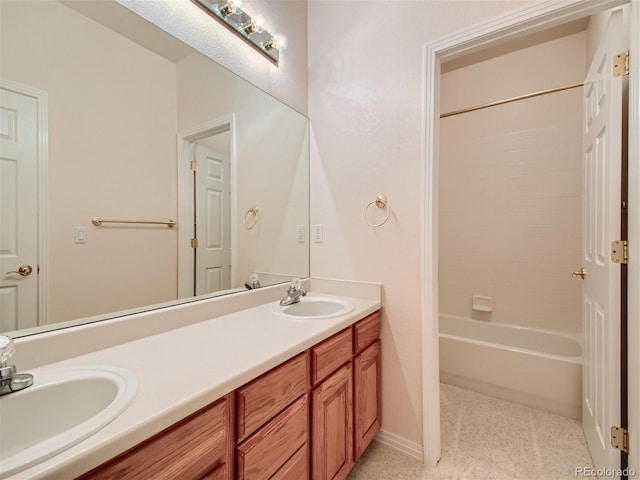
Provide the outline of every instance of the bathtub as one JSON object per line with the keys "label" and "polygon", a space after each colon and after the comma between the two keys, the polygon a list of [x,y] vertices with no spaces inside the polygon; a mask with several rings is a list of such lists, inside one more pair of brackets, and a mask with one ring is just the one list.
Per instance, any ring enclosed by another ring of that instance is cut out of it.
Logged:
{"label": "bathtub", "polygon": [[440,359],[440,378],[442,382],[572,418],[581,419],[582,413],[582,347],[577,340],[567,335],[505,324],[497,324],[441,314],[439,339]]}

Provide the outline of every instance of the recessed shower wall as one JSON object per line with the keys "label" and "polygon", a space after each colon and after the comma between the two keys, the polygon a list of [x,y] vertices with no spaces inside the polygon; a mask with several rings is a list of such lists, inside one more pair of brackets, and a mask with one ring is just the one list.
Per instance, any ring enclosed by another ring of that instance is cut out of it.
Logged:
{"label": "recessed shower wall", "polygon": [[[582,200],[581,144],[582,140],[582,88],[564,91],[444,118],[440,122],[439,197],[439,302],[441,314],[577,334],[581,333],[580,280],[571,278],[571,272],[579,269],[581,256]],[[441,112],[447,112],[555,87],[583,82],[585,69],[585,32],[580,32],[447,72],[442,75]],[[474,294],[491,298],[491,312],[471,309]]]}

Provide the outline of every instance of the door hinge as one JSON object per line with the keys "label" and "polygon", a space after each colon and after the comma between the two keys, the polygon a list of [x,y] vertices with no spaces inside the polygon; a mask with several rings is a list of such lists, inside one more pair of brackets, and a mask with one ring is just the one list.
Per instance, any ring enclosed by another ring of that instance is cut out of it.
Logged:
{"label": "door hinge", "polygon": [[611,244],[611,260],[613,263],[628,264],[629,259],[628,242],[627,240],[622,240],[620,241],[613,241]]}
{"label": "door hinge", "polygon": [[191,247],[194,248],[198,248],[198,239],[196,238],[192,238],[191,241]]}
{"label": "door hinge", "polygon": [[629,452],[629,431],[621,427],[615,426],[611,426],[611,446],[616,449],[628,454]]}
{"label": "door hinge", "polygon": [[615,56],[613,62],[613,73],[614,77],[617,77],[629,75],[629,50],[625,51],[627,52],[623,52]]}
{"label": "door hinge", "polygon": [[190,163],[190,167],[193,172],[197,171],[198,166],[198,162],[196,160],[192,160]]}

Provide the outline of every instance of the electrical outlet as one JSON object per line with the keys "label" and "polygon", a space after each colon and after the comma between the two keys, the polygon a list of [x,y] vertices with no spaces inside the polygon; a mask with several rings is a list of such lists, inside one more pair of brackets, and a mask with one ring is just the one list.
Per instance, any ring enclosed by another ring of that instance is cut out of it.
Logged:
{"label": "electrical outlet", "polygon": [[299,243],[304,243],[305,241],[305,225],[296,225],[296,241]]}
{"label": "electrical outlet", "polygon": [[314,242],[317,243],[322,243],[323,241],[323,225],[321,224],[315,224],[314,227]]}

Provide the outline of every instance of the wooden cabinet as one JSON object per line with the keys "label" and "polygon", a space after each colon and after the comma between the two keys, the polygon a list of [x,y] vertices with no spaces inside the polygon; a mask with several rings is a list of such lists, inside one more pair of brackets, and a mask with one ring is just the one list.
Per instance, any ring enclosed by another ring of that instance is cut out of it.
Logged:
{"label": "wooden cabinet", "polygon": [[269,420],[302,395],[308,392],[309,378],[309,357],[308,352],[304,352],[236,390],[237,441],[241,442]]}
{"label": "wooden cabinet", "polygon": [[300,448],[276,473],[270,480],[301,480],[309,478],[309,449],[307,444]]}
{"label": "wooden cabinet", "polygon": [[313,390],[311,410],[312,480],[338,480],[345,479],[353,466],[373,439],[380,428],[381,422],[380,345],[380,314],[376,312],[311,349]]}
{"label": "wooden cabinet", "polygon": [[232,416],[233,393],[206,407],[128,451],[82,476],[80,480],[132,480],[136,479],[145,480],[152,478],[156,480],[189,480],[205,478],[219,480],[231,480],[233,471],[232,438],[233,414]]}
{"label": "wooden cabinet", "polygon": [[352,333],[350,327],[314,346],[311,350],[312,366],[312,384],[316,384],[332,373],[345,363],[351,360],[352,356]]}
{"label": "wooden cabinet", "polygon": [[352,363],[347,363],[313,390],[312,395],[312,479],[317,480],[342,480],[346,478],[353,465],[353,406],[352,383]]}
{"label": "wooden cabinet", "polygon": [[237,420],[236,477],[240,480],[265,480],[273,478],[296,478],[302,480],[308,478],[308,436],[309,408],[308,395],[310,380],[309,352],[306,351],[240,388],[236,391],[237,405]]}
{"label": "wooden cabinet", "polygon": [[356,462],[373,439],[380,428],[381,422],[381,386],[380,341],[378,340],[354,358],[354,462]]}
{"label": "wooden cabinet", "polygon": [[[302,448],[306,448],[308,433],[308,404],[306,394],[299,399],[241,444],[237,448],[237,478],[243,480],[268,480],[285,465],[291,457]],[[309,470],[306,465],[304,471]]]}
{"label": "wooden cabinet", "polygon": [[373,439],[380,428],[381,424],[381,344],[379,339],[380,333],[380,312],[376,312],[353,325],[354,365],[353,379],[354,383],[354,462],[356,462]]}

